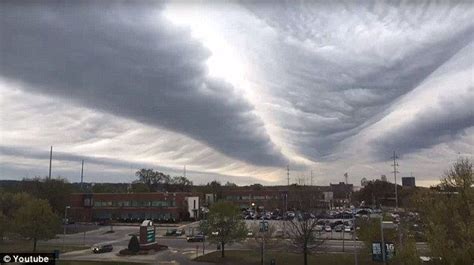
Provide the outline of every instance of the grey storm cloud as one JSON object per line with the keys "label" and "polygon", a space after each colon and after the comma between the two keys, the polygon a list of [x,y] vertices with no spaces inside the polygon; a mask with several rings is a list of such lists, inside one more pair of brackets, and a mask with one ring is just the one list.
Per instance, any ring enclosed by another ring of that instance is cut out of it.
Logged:
{"label": "grey storm cloud", "polygon": [[[385,2],[368,1],[355,5],[345,1],[335,1],[331,5],[324,2],[309,2],[295,6],[290,2],[282,2],[278,5],[246,4],[247,8],[258,18],[276,31],[282,38],[272,51],[278,51],[273,56],[267,54],[261,57],[271,60],[280,74],[271,73],[266,84],[275,97],[288,103],[293,111],[279,113],[280,126],[286,130],[291,145],[301,153],[314,160],[334,159],[341,142],[359,133],[385,116],[400,98],[416,88],[436,70],[474,40],[474,24],[458,12],[472,13],[472,5],[462,7],[462,3],[393,5]],[[450,134],[459,133],[470,126],[468,116],[458,117],[456,125],[448,123],[458,114],[448,109],[438,111],[446,115],[435,115],[425,123],[425,128],[402,131],[400,135],[406,133],[423,134],[424,129],[434,129],[433,133],[425,135],[424,141],[406,138],[397,138],[397,143],[405,144],[404,151],[411,152],[432,146],[442,141],[447,130],[440,124],[452,125]],[[432,31],[432,36],[419,29],[434,22],[426,29]],[[378,151],[394,150],[389,144]],[[440,27],[438,17],[448,18]],[[365,30],[358,32],[358,27]]]}
{"label": "grey storm cloud", "polygon": [[208,78],[205,63],[210,54],[200,43],[192,39],[189,31],[173,26],[160,15],[160,7],[147,2],[138,4],[97,1],[92,2],[78,1],[46,1],[37,2],[15,1],[2,1],[0,13],[0,34],[2,38],[0,49],[1,66],[0,75],[4,78],[22,83],[24,88],[31,92],[44,94],[84,106],[178,132],[205,143],[226,155],[255,165],[278,166],[286,164],[288,160],[271,141],[260,118],[255,114],[254,109],[231,85],[217,79]]}
{"label": "grey storm cloud", "polygon": [[448,142],[456,138],[465,134],[465,129],[474,126],[474,110],[472,106],[474,99],[474,87],[471,87],[471,94],[461,98],[456,98],[456,102],[450,101],[443,101],[438,109],[430,109],[420,113],[414,117],[414,121],[406,124],[395,130],[386,132],[383,136],[371,141],[376,156],[380,158],[387,158],[389,154],[395,150],[401,154],[408,154],[417,151],[421,149],[430,147],[441,142]]}
{"label": "grey storm cloud", "polygon": [[[172,176],[180,176],[184,173],[179,170],[167,167],[159,166],[147,163],[136,163],[120,159],[91,156],[84,156],[66,152],[53,151],[53,159],[52,176],[68,176],[72,182],[79,182],[80,163],[81,159],[85,161],[84,172],[84,180],[87,182],[94,182],[98,180],[105,182],[120,182],[129,179],[135,179],[134,173],[141,168],[151,168]],[[265,183],[269,184],[265,180],[255,179],[249,176],[243,176],[238,181],[235,177],[227,175],[205,172],[187,169],[187,177],[196,184],[205,184],[217,179],[222,183],[229,181],[240,183],[243,180],[250,180],[256,183]],[[13,157],[18,157],[38,160],[41,165],[47,165],[49,158],[49,151],[42,150],[35,148],[30,148],[0,145],[0,154]],[[27,170],[12,163],[1,166],[0,171],[2,177],[9,176],[15,179],[22,176],[26,177],[41,176],[41,172],[47,172],[48,169],[44,166],[39,166],[43,169],[38,172],[38,166],[28,165],[36,168],[31,171],[35,174],[29,175]],[[66,168],[59,168],[55,165],[58,161],[72,163]],[[105,169],[123,169],[110,173],[103,170]],[[99,167],[99,169],[90,166],[91,164]],[[71,164],[76,163],[76,168]],[[78,176],[75,179],[70,176]]]}

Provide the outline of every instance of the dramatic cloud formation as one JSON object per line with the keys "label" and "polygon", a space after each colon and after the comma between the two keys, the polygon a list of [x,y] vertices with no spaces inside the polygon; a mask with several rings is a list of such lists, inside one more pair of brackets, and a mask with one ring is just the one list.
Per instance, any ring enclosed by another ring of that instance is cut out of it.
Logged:
{"label": "dramatic cloud formation", "polygon": [[286,160],[273,145],[267,135],[260,120],[253,112],[253,108],[237,94],[233,87],[220,80],[206,78],[206,69],[203,64],[209,53],[195,41],[191,40],[187,31],[173,27],[161,17],[158,7],[127,4],[116,5],[66,2],[39,3],[31,4],[14,2],[4,3],[1,14],[2,36],[9,36],[2,41],[2,64],[8,67],[1,68],[3,77],[24,82],[25,88],[37,93],[43,93],[68,99],[75,103],[183,133],[201,141],[235,158],[260,165],[284,165]]}
{"label": "dramatic cloud formation", "polygon": [[401,155],[402,174],[413,172],[422,183],[431,184],[458,155],[472,157],[474,121],[472,103],[474,99],[473,65],[474,61],[474,6],[465,1],[447,3],[366,1],[356,4],[349,1],[315,2],[242,3],[238,2],[200,4],[184,3],[151,4],[88,2],[4,2],[0,4],[0,49],[1,130],[2,177],[18,177],[25,172],[37,173],[32,168],[47,159],[40,151],[53,145],[58,148],[65,163],[85,157],[96,161],[95,175],[107,178],[99,171],[112,172],[126,180],[131,167],[154,166],[177,175],[185,164],[195,172],[195,182],[203,182],[205,174],[242,183],[250,177],[265,181],[281,181],[285,176],[284,168],[289,162],[293,170],[293,182],[313,169],[320,185],[337,181],[347,171],[355,183],[362,177],[376,177],[390,172],[388,160],[394,150]]}

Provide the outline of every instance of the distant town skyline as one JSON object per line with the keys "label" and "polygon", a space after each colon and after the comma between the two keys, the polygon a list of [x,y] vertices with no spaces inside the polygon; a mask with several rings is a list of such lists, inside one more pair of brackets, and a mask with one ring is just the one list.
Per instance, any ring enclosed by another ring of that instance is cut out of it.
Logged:
{"label": "distant town skyline", "polygon": [[151,168],[172,175],[181,175],[185,166],[188,177],[197,185],[216,180],[223,183],[279,185],[287,183],[287,165],[290,166],[292,184],[304,177],[309,185],[311,170],[315,186],[344,181],[344,173],[348,172],[348,182],[359,186],[362,178],[370,180],[386,175],[388,181],[393,182],[391,155],[395,151],[399,157],[398,185],[402,177],[415,176],[418,187],[437,184],[445,169],[462,156],[473,160],[474,140],[474,41],[473,4],[468,1],[440,3],[365,1],[360,2],[326,1],[262,3],[216,2],[205,3],[175,2],[43,1],[39,2],[1,1],[0,10],[0,179],[16,179],[48,175],[50,145],[54,147],[52,177],[61,176],[72,182],[80,182],[81,160],[85,160],[84,182],[127,182],[135,179],[134,172],[141,168]]}

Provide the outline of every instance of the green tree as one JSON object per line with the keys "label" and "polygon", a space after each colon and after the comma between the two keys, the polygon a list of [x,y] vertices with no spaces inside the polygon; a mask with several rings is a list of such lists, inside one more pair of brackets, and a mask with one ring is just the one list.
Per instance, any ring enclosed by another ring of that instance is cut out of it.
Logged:
{"label": "green tree", "polygon": [[136,172],[136,175],[141,182],[145,183],[149,187],[150,191],[156,191],[161,187],[163,187],[170,182],[170,176],[158,171],[154,171],[153,169],[147,169],[143,168]]}
{"label": "green tree", "polygon": [[[353,196],[354,199],[360,202],[364,201],[366,205],[372,205],[376,207],[380,207],[381,205],[390,206],[395,206],[395,201],[393,200],[394,190],[395,188],[393,183],[388,182],[379,180],[369,181],[366,186],[361,189],[361,190],[354,193]],[[401,186],[397,185],[398,194],[402,195],[402,190]],[[399,199],[400,204],[403,200]]]}
{"label": "green tree", "polygon": [[93,183],[92,185],[92,189],[91,189],[93,193],[124,193],[128,191],[129,184],[123,183]]}
{"label": "green tree", "polygon": [[7,217],[0,211],[0,243],[4,241],[3,240],[5,234],[9,229],[10,224]]}
{"label": "green tree", "polygon": [[417,249],[415,239],[411,236],[408,237],[408,238],[404,240],[403,245],[398,248],[395,256],[391,263],[391,264],[404,265],[422,265],[422,263],[419,257],[420,257],[419,253]]}
{"label": "green tree", "polygon": [[131,184],[131,191],[134,193],[146,192],[150,192],[149,186],[141,182],[135,182]]}
{"label": "green tree", "polygon": [[36,252],[37,240],[46,240],[54,238],[56,234],[56,232],[60,230],[60,219],[53,211],[51,207],[46,200],[40,199],[34,199],[27,202],[16,211],[14,215],[15,228],[16,232],[26,238],[29,238],[33,240],[33,252]]}
{"label": "green tree", "polygon": [[247,230],[245,222],[241,219],[239,208],[228,202],[218,202],[211,206],[206,220],[200,221],[200,229],[204,234],[208,235],[209,241],[215,243],[220,244],[221,248],[221,257],[225,257],[225,245],[240,241],[246,238]]}
{"label": "green tree", "polygon": [[237,187],[238,185],[232,182],[227,181],[224,185],[224,186],[229,187]]}
{"label": "green tree", "polygon": [[35,178],[31,179],[23,179],[20,184],[21,190],[30,194],[37,198],[43,199],[47,200],[50,205],[55,213],[62,216],[64,213],[65,208],[68,204],[70,195],[72,193],[73,189],[70,183],[66,179],[60,178],[53,179],[43,178]]}
{"label": "green tree", "polygon": [[467,159],[460,158],[445,174],[440,186],[434,189],[420,193],[417,198],[418,210],[425,226],[425,231],[428,243],[433,254],[442,258],[442,263],[448,265],[467,264],[471,264],[474,259],[474,209],[473,164]]}
{"label": "green tree", "polygon": [[130,240],[128,246],[128,250],[135,254],[139,252],[140,248],[139,241],[136,235],[133,235]]}
{"label": "green tree", "polygon": [[11,229],[14,226],[12,225],[15,213],[21,206],[34,199],[32,196],[26,193],[19,193],[15,194],[6,192],[1,192],[0,195],[0,241],[2,241],[5,234],[13,230]]}
{"label": "green tree", "polygon": [[[362,242],[363,240],[367,252],[371,252],[372,242],[376,241],[380,242],[382,237],[381,232],[381,223],[380,225],[381,220],[378,218],[371,218],[367,219],[361,219],[357,220],[357,225],[361,229],[357,231],[357,235]],[[395,229],[391,228],[389,229],[385,228],[383,229],[384,237],[384,242],[397,242],[397,233]],[[385,218],[384,216],[384,220],[388,220]]]}
{"label": "green tree", "polygon": [[170,179],[168,187],[169,191],[179,191],[183,192],[186,191],[190,191],[192,186],[193,186],[193,182],[186,178],[187,177],[180,176],[176,176]]}
{"label": "green tree", "polygon": [[215,195],[216,196],[216,200],[218,200],[222,198],[222,191],[223,191],[221,183],[215,180],[214,180],[211,182],[207,183],[203,190],[206,193],[211,193]]}

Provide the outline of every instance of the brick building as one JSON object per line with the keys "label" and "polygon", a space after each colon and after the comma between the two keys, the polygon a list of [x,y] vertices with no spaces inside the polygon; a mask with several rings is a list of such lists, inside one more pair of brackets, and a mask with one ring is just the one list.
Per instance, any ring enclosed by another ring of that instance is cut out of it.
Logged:
{"label": "brick building", "polygon": [[[163,192],[154,192],[150,193],[80,193],[72,194],[70,197],[68,216],[73,220],[78,221],[92,221],[109,220],[125,222],[137,222],[146,219],[154,220],[160,222],[186,220],[191,217],[198,218],[199,200],[199,196],[195,194],[186,192],[177,192],[173,193]],[[193,201],[192,205],[188,205],[189,201]]]}
{"label": "brick building", "polygon": [[[305,186],[292,185],[288,186],[260,186],[254,187],[250,186],[236,187],[222,187],[220,194],[213,195],[211,194],[205,194],[205,198],[215,198],[218,200],[222,200],[231,202],[235,205],[242,209],[246,209],[251,207],[252,203],[261,209],[271,210],[278,209],[284,210],[286,209],[299,209],[304,208],[323,209],[328,207],[328,203],[325,197],[325,192],[331,191],[329,187],[315,186]],[[207,199],[205,204],[209,205],[209,201]]]}

